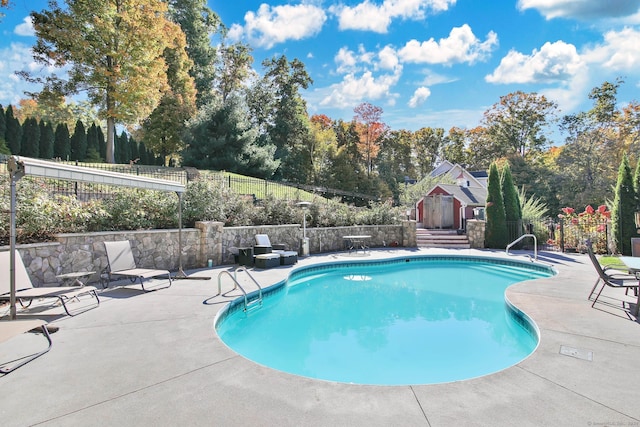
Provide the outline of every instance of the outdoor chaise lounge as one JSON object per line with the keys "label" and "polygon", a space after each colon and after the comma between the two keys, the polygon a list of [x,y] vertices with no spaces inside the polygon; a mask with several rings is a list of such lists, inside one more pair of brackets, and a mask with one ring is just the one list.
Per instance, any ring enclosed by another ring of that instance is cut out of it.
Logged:
{"label": "outdoor chaise lounge", "polygon": [[[254,247],[254,253],[256,260],[256,266],[260,267],[262,265],[257,261],[261,260],[260,255],[278,254],[280,258],[278,263],[275,265],[291,265],[297,263],[298,253],[294,251],[287,251],[284,244],[272,244],[267,234],[257,234],[255,237],[256,244]],[[272,266],[267,259],[267,263],[261,268],[267,268]]]}
{"label": "outdoor chaise lounge", "polygon": [[[95,287],[91,286],[73,287],[33,287],[32,283],[20,255],[16,251],[15,262],[15,287],[16,291],[15,295],[16,299],[23,307],[27,307],[31,304],[33,300],[46,299],[55,299],[61,303],[66,313],[71,316],[78,314],[98,306],[100,301]],[[0,252],[0,301],[9,301],[11,297],[10,292],[10,251]],[[79,300],[84,296],[89,296],[96,299],[95,305],[83,305],[76,310],[71,311],[68,305],[69,302],[75,299]]]}
{"label": "outdoor chaise lounge", "polygon": [[128,277],[132,282],[139,281],[143,291],[148,292],[143,283],[144,279],[153,278],[165,275],[168,279],[168,285],[163,286],[159,286],[152,290],[162,289],[170,287],[172,283],[172,279],[168,270],[137,268],[132,252],[129,241],[116,241],[114,242],[104,242],[108,264],[106,271],[108,278],[108,282],[112,281],[113,276],[121,276]]}
{"label": "outdoor chaise lounge", "polygon": [[0,374],[5,375],[26,364],[49,351],[51,347],[52,343],[49,333],[46,326],[47,321],[40,319],[19,319],[17,320],[4,320],[0,321],[0,343],[7,341],[23,333],[33,330],[39,329],[48,342],[48,347],[41,351],[9,361],[0,361]]}
{"label": "outdoor chaise lounge", "polygon": [[591,245],[587,245],[587,251],[591,260],[598,274],[598,278],[593,287],[588,298],[590,301],[599,283],[603,281],[602,286],[593,300],[592,307],[594,306],[606,285],[613,288],[624,288],[628,294],[628,289],[634,289],[637,291],[640,285],[639,282],[639,278],[634,275],[628,274],[615,270],[618,273],[607,273],[613,269],[601,266],[590,246]]}

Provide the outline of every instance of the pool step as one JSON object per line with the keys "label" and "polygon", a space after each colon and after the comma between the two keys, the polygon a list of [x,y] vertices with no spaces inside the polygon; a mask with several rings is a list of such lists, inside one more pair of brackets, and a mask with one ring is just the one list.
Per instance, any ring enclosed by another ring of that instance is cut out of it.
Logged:
{"label": "pool step", "polygon": [[466,234],[458,234],[457,230],[441,230],[417,228],[416,231],[416,241],[418,247],[433,248],[470,249],[470,243]]}
{"label": "pool step", "polygon": [[248,301],[244,309],[245,312],[259,308],[262,306],[262,300],[261,296],[256,298]]}

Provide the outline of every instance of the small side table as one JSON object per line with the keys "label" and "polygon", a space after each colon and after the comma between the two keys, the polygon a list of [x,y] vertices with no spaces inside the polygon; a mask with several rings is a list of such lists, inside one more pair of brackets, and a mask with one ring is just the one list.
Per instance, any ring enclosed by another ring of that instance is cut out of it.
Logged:
{"label": "small side table", "polygon": [[241,266],[253,266],[254,264],[253,247],[241,247],[237,249],[239,253],[238,258],[238,264]]}
{"label": "small side table", "polygon": [[93,271],[83,271],[81,272],[74,272],[58,275],[55,277],[59,279],[63,282],[60,286],[75,286],[80,287],[85,286],[81,278],[89,277],[96,273]]}

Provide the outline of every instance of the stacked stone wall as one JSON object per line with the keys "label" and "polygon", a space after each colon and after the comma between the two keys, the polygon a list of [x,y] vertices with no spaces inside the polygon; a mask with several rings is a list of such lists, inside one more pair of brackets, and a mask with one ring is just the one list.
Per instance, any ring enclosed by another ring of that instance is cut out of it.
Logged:
{"label": "stacked stone wall", "polygon": [[[96,273],[86,281],[90,283],[99,282],[101,273],[108,266],[103,241],[130,241],[134,258],[138,267],[176,271],[182,265],[184,270],[205,267],[210,259],[214,265],[233,264],[238,248],[254,246],[255,234],[267,234],[272,244],[284,244],[288,250],[299,251],[304,233],[300,224],[270,226],[223,227],[222,222],[197,222],[195,228],[183,229],[180,236],[178,229],[66,234],[56,235],[56,242],[20,245],[17,248],[35,286],[60,284],[57,275],[88,270]],[[345,250],[343,235],[369,235],[367,242],[370,248],[383,247],[415,247],[415,221],[406,221],[401,225],[376,226],[372,225],[328,228],[306,228],[306,234],[310,244],[310,254]],[[179,251],[180,239],[182,244],[182,258],[180,263]],[[5,245],[0,250],[9,250]]]}

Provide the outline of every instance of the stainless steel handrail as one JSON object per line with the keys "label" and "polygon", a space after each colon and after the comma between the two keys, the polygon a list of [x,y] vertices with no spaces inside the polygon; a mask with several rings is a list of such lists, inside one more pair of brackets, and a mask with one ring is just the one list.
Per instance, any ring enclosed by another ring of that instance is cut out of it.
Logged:
{"label": "stainless steel handrail", "polygon": [[237,279],[237,272],[241,272],[244,271],[250,278],[258,288],[259,294],[257,301],[262,305],[262,288],[252,275],[243,267],[240,267],[235,270],[233,275],[228,271],[221,271],[218,276],[218,291],[217,295],[221,295],[221,279],[225,274],[229,276],[234,283],[234,289],[238,288],[242,291],[244,299],[244,311],[246,311],[249,304],[248,297],[247,293]]}
{"label": "stainless steel handrail", "polygon": [[537,239],[535,235],[533,234],[524,234],[514,241],[509,244],[506,248],[506,252],[507,256],[509,253],[509,249],[516,244],[522,240],[527,237],[532,237],[534,241],[534,259],[537,260]]}

